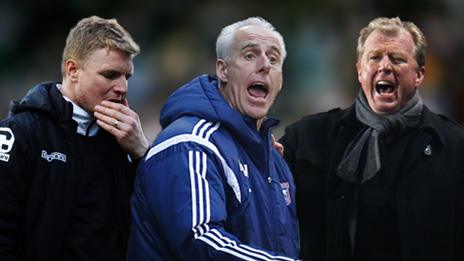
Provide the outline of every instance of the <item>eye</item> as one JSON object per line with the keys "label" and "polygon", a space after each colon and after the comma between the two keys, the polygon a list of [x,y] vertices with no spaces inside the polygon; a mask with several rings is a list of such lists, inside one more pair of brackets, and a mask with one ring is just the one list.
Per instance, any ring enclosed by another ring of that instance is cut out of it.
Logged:
{"label": "eye", "polygon": [[101,74],[101,75],[107,79],[112,80],[114,80],[118,78],[121,74],[119,72],[115,71],[104,71],[99,73]]}
{"label": "eye", "polygon": [[392,59],[393,63],[398,64],[407,62],[406,61],[406,59],[400,56],[393,56]]}
{"label": "eye", "polygon": [[278,63],[279,63],[280,60],[275,56],[271,55],[270,57],[269,55],[269,60],[272,65],[274,65]]}
{"label": "eye", "polygon": [[375,55],[370,55],[368,58],[368,59],[373,61],[377,61],[381,59],[381,56],[377,54],[373,54]]}
{"label": "eye", "polygon": [[252,53],[246,53],[244,57],[245,59],[250,61],[254,59],[255,57],[256,56]]}

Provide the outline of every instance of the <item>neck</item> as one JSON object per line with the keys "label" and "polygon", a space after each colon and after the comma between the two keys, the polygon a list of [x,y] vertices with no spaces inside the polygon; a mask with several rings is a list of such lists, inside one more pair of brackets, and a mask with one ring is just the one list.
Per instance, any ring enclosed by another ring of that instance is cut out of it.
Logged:
{"label": "neck", "polygon": [[62,84],[60,89],[59,89],[62,94],[67,97],[73,101],[74,101],[73,95],[71,90],[70,83],[66,78],[63,78],[62,80]]}
{"label": "neck", "polygon": [[257,119],[256,122],[257,131],[259,131],[263,122],[264,119],[262,117],[261,119]]}

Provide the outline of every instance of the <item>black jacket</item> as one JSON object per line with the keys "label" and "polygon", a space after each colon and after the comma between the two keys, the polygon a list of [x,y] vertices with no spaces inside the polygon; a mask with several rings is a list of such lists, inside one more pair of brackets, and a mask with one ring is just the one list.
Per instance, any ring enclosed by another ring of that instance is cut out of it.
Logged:
{"label": "black jacket", "polygon": [[[100,129],[95,139],[87,143],[100,149],[98,151],[82,150],[85,137],[76,133],[77,124],[72,120],[72,104],[64,100],[55,83],[45,83],[34,87],[20,102],[12,103],[9,117],[0,122],[0,260],[65,260],[68,255],[83,260],[124,260],[129,227],[129,202],[135,168],[110,134]],[[78,247],[88,235],[92,235],[94,241],[102,244],[82,249]],[[93,171],[98,170],[98,175],[83,173],[85,168]],[[93,159],[100,164],[89,165],[86,159]],[[104,188],[90,186],[103,183]],[[83,197],[88,201],[83,203]]]}
{"label": "black jacket", "polygon": [[[405,152],[403,156],[389,155],[401,159],[386,166],[382,165],[382,171],[396,169],[393,174],[394,185],[389,187],[386,195],[392,203],[399,236],[398,242],[402,261],[431,260],[449,261],[454,260],[464,260],[464,129],[442,116],[435,114],[424,108],[422,119],[417,129],[412,133],[408,143],[404,147]],[[284,135],[281,140],[285,149],[285,157],[294,174],[297,191],[297,211],[299,216],[302,242],[302,258],[312,261],[325,260],[337,261],[350,260],[350,248],[347,244],[346,235],[350,185],[338,178],[334,172],[348,144],[364,125],[356,120],[353,106],[345,110],[337,110],[306,117],[287,127]]]}

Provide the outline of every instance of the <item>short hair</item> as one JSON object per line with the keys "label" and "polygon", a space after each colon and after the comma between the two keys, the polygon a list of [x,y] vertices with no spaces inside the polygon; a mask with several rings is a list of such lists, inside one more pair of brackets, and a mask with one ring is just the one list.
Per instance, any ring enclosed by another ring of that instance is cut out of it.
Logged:
{"label": "short hair", "polygon": [[88,57],[95,51],[103,48],[107,48],[113,50],[119,50],[131,55],[132,58],[137,55],[140,51],[138,44],[133,39],[129,33],[118,23],[116,19],[106,19],[96,16],[91,16],[80,20],[70,31],[67,37],[62,56],[62,74],[65,78],[65,62],[69,59],[75,59],[76,61],[85,63]]}
{"label": "short hair", "polygon": [[233,39],[237,30],[246,26],[259,26],[267,29],[273,32],[277,35],[278,41],[282,50],[282,61],[285,60],[286,54],[285,44],[282,35],[276,30],[274,26],[262,17],[249,17],[249,18],[234,23],[223,28],[217,39],[216,44],[216,53],[217,59],[221,59],[226,60],[230,58],[230,47]]}
{"label": "short hair", "polygon": [[362,55],[364,51],[364,45],[366,40],[371,33],[375,31],[378,31],[385,34],[397,33],[403,29],[410,33],[413,39],[414,43],[414,48],[415,58],[417,62],[419,67],[425,66],[425,61],[427,42],[425,37],[421,30],[412,22],[408,21],[402,21],[399,17],[389,18],[383,17],[379,17],[369,22],[368,26],[365,27],[360,31],[358,40],[357,49],[358,61]]}

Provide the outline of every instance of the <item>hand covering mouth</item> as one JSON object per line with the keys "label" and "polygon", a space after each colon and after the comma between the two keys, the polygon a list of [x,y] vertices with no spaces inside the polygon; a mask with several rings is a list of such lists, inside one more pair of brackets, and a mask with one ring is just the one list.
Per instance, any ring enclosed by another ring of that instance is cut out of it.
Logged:
{"label": "hand covering mouth", "polygon": [[394,92],[396,88],[395,84],[393,82],[385,80],[379,80],[375,85],[375,89],[378,94],[390,94]]}
{"label": "hand covering mouth", "polygon": [[250,96],[257,98],[266,98],[268,91],[268,86],[263,83],[254,83],[250,85],[247,90]]}

